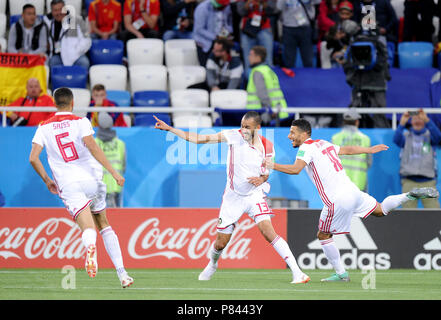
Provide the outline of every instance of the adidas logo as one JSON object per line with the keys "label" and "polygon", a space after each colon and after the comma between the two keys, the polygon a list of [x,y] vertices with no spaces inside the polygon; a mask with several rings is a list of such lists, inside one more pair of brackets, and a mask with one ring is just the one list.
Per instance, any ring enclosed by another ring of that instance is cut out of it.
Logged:
{"label": "adidas logo", "polygon": [[[384,270],[389,269],[391,265],[390,260],[390,254],[382,252],[377,253],[367,252],[359,253],[359,250],[378,250],[377,246],[370,234],[359,217],[353,217],[351,224],[351,233],[333,236],[335,244],[340,251],[342,261],[346,269],[357,269],[372,268]],[[319,250],[319,253],[315,252],[304,252],[297,258],[300,268],[307,269],[332,269],[332,265],[328,261],[322,250],[319,240],[315,239],[307,245],[309,250]],[[345,252],[345,250],[350,250],[350,252]]]}
{"label": "adidas logo", "polygon": [[[423,245],[423,248],[426,250],[441,250],[441,240],[437,237],[434,238],[434,239],[430,241]],[[441,235],[441,230],[440,233]]]}
{"label": "adidas logo", "polygon": [[[441,270],[441,253],[434,254],[430,253],[420,253],[415,256],[413,261],[414,267],[418,270],[430,270],[432,269],[437,270]],[[424,250],[431,251],[441,251],[441,241],[439,237],[435,237],[435,238],[429,241],[423,245]],[[441,235],[441,230],[440,233]]]}

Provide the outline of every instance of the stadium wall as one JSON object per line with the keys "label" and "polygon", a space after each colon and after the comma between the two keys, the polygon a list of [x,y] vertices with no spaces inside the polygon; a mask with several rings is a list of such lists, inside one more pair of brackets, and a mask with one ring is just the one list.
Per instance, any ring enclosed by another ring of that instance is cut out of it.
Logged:
{"label": "stadium wall", "polygon": [[[119,137],[127,144],[127,170],[125,174],[126,182],[123,198],[125,207],[133,208],[150,207],[171,207],[216,208],[220,206],[226,180],[225,163],[227,156],[227,144],[196,145],[185,142],[172,134],[145,127],[134,127],[130,128],[116,128]],[[0,128],[0,191],[5,195],[7,207],[63,207],[62,201],[56,196],[51,194],[28,162],[31,143],[35,128],[7,128]],[[371,138],[372,144],[383,143],[391,147],[388,151],[374,155],[373,164],[369,171],[369,193],[381,202],[387,195],[401,192],[399,177],[399,149],[393,142],[393,131],[389,129],[363,129]],[[317,209],[322,207],[322,203],[316,190],[304,171],[298,176],[291,176],[273,171],[269,180],[271,184],[270,198],[282,198],[308,201],[309,208]],[[276,152],[276,160],[280,163],[293,163],[296,153],[287,137],[290,128],[268,128],[261,133],[274,141]],[[312,139],[330,139],[339,129],[314,129]],[[225,128],[200,129],[199,133],[213,133]],[[48,171],[45,151],[41,158]],[[441,156],[438,151],[438,164]],[[438,181],[438,189],[441,189]]]}
{"label": "stadium wall", "polygon": [[[408,209],[394,211],[386,217],[371,216],[364,219],[353,216],[350,234],[334,235],[334,241],[340,250],[340,254],[346,269],[366,269],[373,268],[380,270],[399,268],[407,268],[421,270],[441,270],[441,236],[440,210],[431,210],[427,209],[418,211]],[[325,256],[316,235],[317,233],[320,210],[288,210],[288,242],[297,259],[300,269],[332,269]]]}

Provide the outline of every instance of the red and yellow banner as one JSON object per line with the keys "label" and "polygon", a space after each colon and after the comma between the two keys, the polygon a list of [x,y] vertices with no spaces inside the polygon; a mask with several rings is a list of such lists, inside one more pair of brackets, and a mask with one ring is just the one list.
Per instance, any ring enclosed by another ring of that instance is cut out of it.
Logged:
{"label": "red and yellow banner", "polygon": [[43,93],[47,93],[47,87],[45,62],[45,58],[43,58],[38,55],[5,53],[0,53],[0,105],[5,106],[19,98],[26,96],[26,82],[31,78],[35,78],[39,80]]}
{"label": "red and yellow banner", "polygon": [[[159,209],[109,209],[107,216],[119,239],[124,262],[126,268],[204,268],[208,261],[209,248],[216,238],[218,217],[218,209],[197,209],[161,208]],[[79,268],[84,268],[85,249],[82,243],[80,230],[64,208],[0,208],[0,268],[61,268],[67,264]],[[220,268],[286,268],[285,262],[262,236],[256,225],[245,213],[238,223],[229,244],[224,250],[219,262]],[[287,230],[287,214],[285,209],[276,210],[272,222],[277,233],[286,240]],[[98,261],[99,268],[113,268],[113,264],[107,254],[101,237],[98,233],[97,243]]]}

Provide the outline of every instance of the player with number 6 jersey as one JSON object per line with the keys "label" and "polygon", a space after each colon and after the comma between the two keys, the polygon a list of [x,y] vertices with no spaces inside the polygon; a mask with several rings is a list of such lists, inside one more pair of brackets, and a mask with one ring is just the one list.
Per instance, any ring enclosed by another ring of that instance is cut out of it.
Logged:
{"label": "player with number 6 jersey", "polygon": [[266,167],[285,173],[298,175],[305,167],[306,172],[318,191],[324,205],[320,216],[317,237],[328,260],[335,269],[336,273],[327,278],[321,280],[325,282],[349,281],[349,276],[342,263],[339,251],[332,238],[334,234],[349,233],[352,216],[356,215],[366,218],[371,215],[378,217],[385,216],[393,210],[408,201],[418,198],[438,198],[438,190],[431,188],[417,188],[408,193],[389,196],[380,204],[370,195],[359,190],[357,186],[347,176],[339,158],[343,154],[372,154],[387,150],[388,146],[381,144],[370,147],[350,146],[338,146],[324,140],[311,140],[311,125],[306,119],[296,119],[292,123],[288,137],[292,142],[293,148],[299,148],[294,164],[283,165],[275,163],[270,159],[266,159]]}
{"label": "player with number 6 jersey", "polygon": [[222,201],[217,228],[217,236],[209,252],[210,260],[206,267],[199,275],[199,280],[210,280],[218,268],[218,260],[229,241],[237,223],[241,216],[246,213],[254,220],[258,228],[264,237],[284,260],[291,270],[293,278],[292,283],[296,284],[309,282],[310,278],[301,271],[286,241],[275,232],[270,219],[273,213],[266,200],[266,195],[269,191],[269,185],[267,181],[270,172],[265,168],[265,159],[274,157],[275,153],[273,144],[258,133],[261,127],[261,116],[255,111],[249,111],[243,116],[240,129],[223,130],[216,134],[202,135],[192,132],[186,132],[172,127],[155,117],[157,121],[155,128],[173,133],[179,137],[193,143],[219,143],[224,142],[228,143],[227,176],[227,182]]}
{"label": "player with number 6 jersey", "polygon": [[[123,288],[130,286],[134,281],[127,273],[124,267],[118,238],[109,223],[106,216],[106,185],[102,182],[103,167],[108,170],[119,185],[123,187],[125,179],[111,166],[104,153],[96,143],[93,136],[94,131],[90,122],[87,118],[78,117],[72,113],[73,105],[73,95],[71,90],[67,88],[59,88],[54,93],[55,104],[58,112],[39,126],[32,141],[32,148],[30,156],[30,163],[52,193],[59,195],[70,214],[82,231],[82,241],[86,250],[85,268],[90,277],[95,277],[98,269],[96,243],[97,232],[94,227],[98,228],[103,239],[106,250],[114,265]],[[39,158],[44,147],[45,147],[53,179],[49,177]]]}

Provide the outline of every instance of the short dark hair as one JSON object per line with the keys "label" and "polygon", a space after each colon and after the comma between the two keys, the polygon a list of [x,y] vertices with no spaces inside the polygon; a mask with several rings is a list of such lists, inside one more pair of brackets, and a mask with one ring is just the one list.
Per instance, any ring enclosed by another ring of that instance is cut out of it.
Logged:
{"label": "short dark hair", "polygon": [[302,118],[294,120],[293,121],[291,125],[291,126],[295,126],[299,128],[301,131],[305,132],[310,136],[311,136],[312,128],[311,130],[311,125],[306,119]]}
{"label": "short dark hair", "polygon": [[73,95],[72,91],[68,88],[64,87],[59,87],[54,93],[54,98],[56,107],[59,108],[63,109],[69,107],[71,104],[73,99]]}
{"label": "short dark hair", "polygon": [[102,84],[97,84],[93,86],[92,91],[105,91],[105,86]]}
{"label": "short dark hair", "polygon": [[215,45],[216,44],[220,44],[221,45],[223,50],[228,52],[232,49],[233,45],[233,43],[229,40],[226,38],[218,38],[214,40]]}
{"label": "short dark hair", "polygon": [[24,11],[31,8],[35,9],[35,6],[32,4],[28,3],[24,5],[22,9],[22,13],[26,12]]}
{"label": "short dark hair", "polygon": [[254,53],[254,54],[260,57],[262,62],[266,60],[267,55],[267,51],[265,47],[261,46],[255,46],[251,49]]}
{"label": "short dark hair", "polygon": [[52,0],[50,4],[51,6],[61,3],[65,4],[64,0]]}
{"label": "short dark hair", "polygon": [[253,119],[255,121],[256,125],[260,125],[262,124],[262,120],[260,114],[258,112],[254,111],[248,111],[243,117],[244,120]]}

